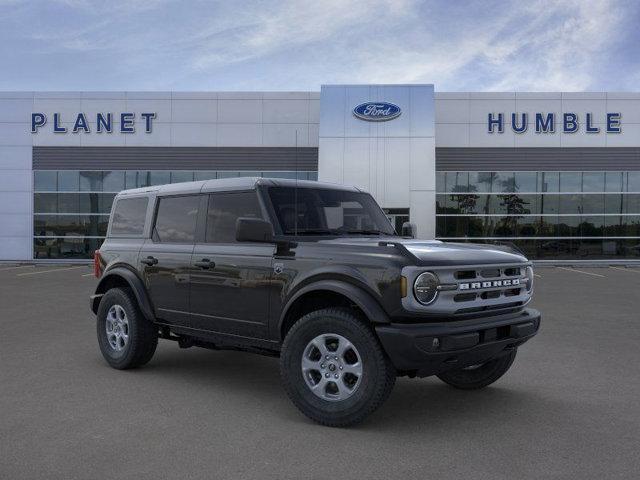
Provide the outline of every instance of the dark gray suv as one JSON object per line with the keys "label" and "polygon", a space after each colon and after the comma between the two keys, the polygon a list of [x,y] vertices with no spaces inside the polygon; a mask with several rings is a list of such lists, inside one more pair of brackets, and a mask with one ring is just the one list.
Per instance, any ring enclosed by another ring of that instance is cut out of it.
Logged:
{"label": "dark gray suv", "polygon": [[324,183],[282,180],[238,178],[150,187],[120,192],[114,201],[106,240],[95,255],[95,271],[100,280],[90,305],[97,318],[97,336],[104,359],[114,368],[125,369],[144,365],[152,358],[159,338],[178,342],[181,347],[242,350],[279,357],[283,386],[294,403],[306,416],[327,426],[346,426],[362,420],[384,402],[398,376],[422,377],[434,375],[458,389],[478,389],[493,383],[512,366],[518,347],[538,333],[540,313],[527,307],[533,290],[533,272],[529,261],[517,251],[505,246],[442,243],[399,237],[373,198],[359,189]]}

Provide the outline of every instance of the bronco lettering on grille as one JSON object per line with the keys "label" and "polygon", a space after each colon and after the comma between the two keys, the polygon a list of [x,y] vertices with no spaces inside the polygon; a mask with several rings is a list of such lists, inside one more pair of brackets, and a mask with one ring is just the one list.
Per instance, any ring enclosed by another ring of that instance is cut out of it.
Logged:
{"label": "bronco lettering on grille", "polygon": [[489,288],[502,287],[512,286],[516,286],[520,285],[520,279],[503,279],[505,280],[486,281],[480,282],[462,283],[458,285],[459,290],[468,290]]}

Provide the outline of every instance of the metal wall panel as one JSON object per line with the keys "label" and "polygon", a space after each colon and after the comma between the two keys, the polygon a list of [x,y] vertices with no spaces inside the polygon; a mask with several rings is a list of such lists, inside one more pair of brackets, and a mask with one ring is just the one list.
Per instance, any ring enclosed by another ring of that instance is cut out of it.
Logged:
{"label": "metal wall panel", "polygon": [[607,171],[617,171],[640,170],[640,147],[592,148],[587,148],[436,148],[436,171]]}
{"label": "metal wall panel", "polygon": [[33,170],[237,170],[280,171],[285,170],[316,171],[318,167],[318,149],[311,147],[292,148],[288,147],[33,147]]}

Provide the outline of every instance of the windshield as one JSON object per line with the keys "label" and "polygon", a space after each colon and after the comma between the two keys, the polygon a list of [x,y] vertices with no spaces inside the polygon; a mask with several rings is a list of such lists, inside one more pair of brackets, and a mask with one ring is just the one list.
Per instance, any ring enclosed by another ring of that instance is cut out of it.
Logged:
{"label": "windshield", "polygon": [[288,235],[396,235],[389,221],[372,197],[365,193],[341,190],[314,188],[270,187],[268,192],[283,234]]}

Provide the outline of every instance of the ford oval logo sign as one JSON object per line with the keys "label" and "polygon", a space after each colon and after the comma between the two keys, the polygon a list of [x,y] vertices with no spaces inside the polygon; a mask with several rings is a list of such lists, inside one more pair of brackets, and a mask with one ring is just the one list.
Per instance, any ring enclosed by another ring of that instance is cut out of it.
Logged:
{"label": "ford oval logo sign", "polygon": [[386,121],[391,120],[399,116],[401,113],[400,107],[394,104],[386,102],[366,102],[354,107],[353,112],[356,117],[366,121]]}

